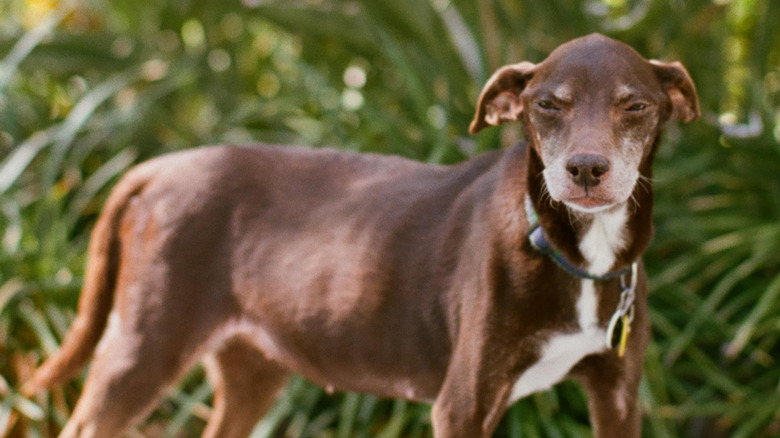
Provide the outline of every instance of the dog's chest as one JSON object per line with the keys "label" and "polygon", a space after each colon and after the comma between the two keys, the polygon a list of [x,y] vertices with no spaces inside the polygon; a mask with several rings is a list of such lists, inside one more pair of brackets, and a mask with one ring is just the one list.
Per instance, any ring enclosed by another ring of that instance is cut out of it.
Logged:
{"label": "dog's chest", "polygon": [[[605,328],[600,326],[598,319],[598,308],[599,298],[594,281],[582,279],[580,283],[580,292],[576,303],[578,330],[558,333],[549,337],[541,348],[539,360],[521,374],[511,390],[510,403],[535,392],[547,389],[565,378],[573,366],[586,356],[606,350]],[[624,228],[626,220],[625,208],[615,212],[602,214],[595,217],[588,231],[583,237],[580,244],[580,250],[589,263],[589,273],[597,275],[602,275],[608,272],[615,260],[615,255],[624,245]]]}
{"label": "dog's chest", "polygon": [[606,349],[605,336],[605,330],[598,325],[597,310],[598,297],[592,280],[583,280],[577,306],[579,330],[572,332],[556,334],[547,339],[540,352],[539,360],[526,370],[514,384],[510,398],[512,402],[538,391],[545,390],[564,379],[574,365],[587,356],[602,351]]}

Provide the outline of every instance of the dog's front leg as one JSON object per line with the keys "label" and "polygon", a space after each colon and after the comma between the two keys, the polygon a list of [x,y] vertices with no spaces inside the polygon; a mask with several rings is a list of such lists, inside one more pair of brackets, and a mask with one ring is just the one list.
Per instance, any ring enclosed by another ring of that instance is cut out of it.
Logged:
{"label": "dog's front leg", "polygon": [[579,370],[578,375],[586,390],[588,398],[589,415],[595,438],[641,438],[641,414],[638,401],[638,390],[641,378],[641,362],[628,355],[624,358],[618,358],[614,352],[609,352],[604,354],[587,358],[578,366]]}
{"label": "dog's front leg", "polygon": [[456,353],[448,371],[447,376],[433,406],[432,419],[435,438],[490,438],[506,409],[512,383],[499,377],[505,374],[496,369],[487,369],[488,365],[485,360]]}
{"label": "dog's front leg", "polygon": [[650,339],[650,328],[646,301],[647,291],[646,283],[642,278],[637,288],[636,312],[624,357],[618,357],[617,351],[612,350],[585,358],[575,367],[572,373],[584,386],[587,393],[590,418],[594,433],[594,438],[640,438],[642,425],[638,393],[642,374],[645,351]]}

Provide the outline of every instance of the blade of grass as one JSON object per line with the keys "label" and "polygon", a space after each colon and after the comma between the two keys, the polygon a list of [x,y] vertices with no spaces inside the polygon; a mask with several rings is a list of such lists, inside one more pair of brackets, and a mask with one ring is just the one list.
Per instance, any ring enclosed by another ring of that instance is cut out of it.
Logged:
{"label": "blade of grass", "polygon": [[71,110],[61,127],[56,133],[44,173],[43,180],[46,187],[52,186],[56,180],[62,165],[67,149],[73,142],[77,134],[99,106],[125,88],[132,82],[140,78],[141,74],[139,68],[132,68],[127,71],[114,75],[96,86],[82,97]]}
{"label": "blade of grass", "polygon": [[665,357],[665,363],[669,366],[673,364],[678,360],[680,356],[691,343],[700,327],[713,315],[716,308],[739,281],[743,279],[761,267],[761,263],[765,258],[765,254],[757,254],[752,256],[726,274],[716,286],[704,302],[701,308],[692,315],[691,319],[677,338],[673,339]]}
{"label": "blade of grass", "polygon": [[407,408],[407,404],[406,400],[400,399],[394,401],[390,418],[387,424],[381,432],[377,436],[377,438],[397,438],[401,435],[405,420]]}
{"label": "blade of grass", "polygon": [[4,90],[8,83],[13,77],[22,61],[44,40],[65,17],[74,9],[76,2],[72,1],[65,1],[56,9],[42,20],[32,29],[24,34],[18,41],[10,52],[0,63],[0,93]]}
{"label": "blade of grass", "polygon": [[205,405],[211,396],[213,391],[210,385],[207,381],[203,381],[190,395],[179,390],[176,394],[175,399],[180,406],[166,428],[163,437],[166,438],[173,438],[179,436],[186,424],[193,416],[193,412],[198,405]]}
{"label": "blade of grass", "polygon": [[780,409],[780,403],[776,400],[772,403],[762,403],[756,406],[755,409],[745,413],[745,415],[736,422],[739,425],[731,438],[749,438],[758,436],[762,428],[765,424],[770,422],[773,417],[775,417]]}
{"label": "blade of grass", "polygon": [[775,310],[774,304],[780,295],[780,275],[778,275],[762,294],[759,300],[754,306],[750,313],[737,328],[736,333],[732,339],[727,345],[725,352],[726,356],[732,359],[741,353],[755,331],[757,323],[765,318],[770,311]]}
{"label": "blade of grass", "polygon": [[19,315],[23,321],[25,321],[37,338],[39,344],[47,356],[52,355],[59,348],[59,344],[49,327],[44,316],[40,314],[30,301],[22,301],[17,309]]}
{"label": "blade of grass", "polygon": [[60,125],[54,125],[43,131],[39,131],[17,146],[13,152],[0,163],[0,194],[4,194],[14,183],[25,170],[43,148],[47,146],[54,136],[56,132],[60,129]]}
{"label": "blade of grass", "polygon": [[138,152],[133,148],[123,150],[104,164],[87,179],[81,186],[74,196],[69,206],[66,216],[67,228],[72,229],[76,222],[82,215],[85,208],[90,203],[97,193],[119,174],[127,170],[136,160]]}
{"label": "blade of grass", "polygon": [[360,397],[358,394],[348,393],[342,402],[340,408],[340,413],[336,438],[349,438],[357,435],[354,427],[360,406]]}

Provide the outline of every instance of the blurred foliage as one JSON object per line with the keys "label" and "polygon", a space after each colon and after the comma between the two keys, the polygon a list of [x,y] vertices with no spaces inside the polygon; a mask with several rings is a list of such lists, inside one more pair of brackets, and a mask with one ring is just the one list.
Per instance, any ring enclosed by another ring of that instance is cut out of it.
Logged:
{"label": "blurred foliage", "polygon": [[[0,436],[52,436],[66,421],[78,395],[79,381],[29,400],[16,392],[42,358],[54,352],[73,316],[83,271],[88,233],[113,182],[134,163],[155,155],[207,143],[256,141],[305,144],[400,155],[431,162],[451,163],[518,138],[517,127],[487,130],[475,138],[466,133],[480,87],[497,66],[522,60],[539,61],[560,43],[595,30],[626,42],[651,59],[682,60],[698,85],[704,118],[691,126],[670,126],[656,165],[656,239],[646,259],[651,276],[654,340],[648,352],[641,394],[645,414],[644,437],[770,437],[780,435],[780,91],[780,2],[773,0],[483,0],[354,0],[134,1],[0,0]],[[351,394],[329,394],[301,380],[294,380],[252,436],[307,437],[430,437],[429,406]],[[553,390],[528,397],[511,408],[498,430],[498,437],[590,437],[585,400],[578,386],[566,382]],[[196,369],[131,436],[197,436],[208,416],[211,389]]]}

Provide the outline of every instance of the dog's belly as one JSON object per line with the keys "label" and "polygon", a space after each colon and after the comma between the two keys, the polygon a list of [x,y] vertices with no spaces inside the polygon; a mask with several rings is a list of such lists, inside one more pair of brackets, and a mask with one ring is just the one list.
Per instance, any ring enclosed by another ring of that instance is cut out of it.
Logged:
{"label": "dog's belly", "polygon": [[[444,377],[444,370],[436,367],[419,368],[415,374],[408,372],[409,365],[402,360],[402,354],[396,354],[397,360],[391,363],[386,360],[372,361],[367,356],[379,356],[376,352],[366,355],[345,348],[333,339],[319,338],[317,342],[307,343],[293,342],[278,330],[246,317],[241,317],[230,321],[219,328],[212,336],[206,349],[210,351],[220,350],[227,339],[239,339],[254,347],[269,360],[321,386],[330,392],[334,390],[367,393],[390,398],[404,398],[416,401],[431,402],[435,399]],[[323,343],[330,345],[321,349],[313,345]],[[386,344],[381,349],[391,349],[392,345]]]}
{"label": "dog's belly", "polygon": [[548,389],[565,378],[573,366],[586,356],[603,351],[605,347],[605,331],[598,328],[592,328],[585,331],[575,333],[555,335],[544,345],[540,359],[523,373],[513,386],[510,398],[510,404],[532,393]]}

